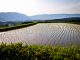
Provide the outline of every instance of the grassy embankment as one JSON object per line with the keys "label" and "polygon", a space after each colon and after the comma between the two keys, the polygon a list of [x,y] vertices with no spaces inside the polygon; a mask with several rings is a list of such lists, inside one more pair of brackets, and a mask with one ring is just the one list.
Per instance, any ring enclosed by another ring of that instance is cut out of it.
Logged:
{"label": "grassy embankment", "polygon": [[2,32],[12,30],[18,29],[31,26],[37,24],[37,22],[30,22],[32,23],[22,24],[16,26],[12,26],[8,27],[0,28],[0,32]]}
{"label": "grassy embankment", "polygon": [[[39,23],[56,23],[54,22],[33,22],[35,23],[32,22],[30,23],[17,25],[18,26],[12,26],[8,27],[0,28],[0,32],[8,31],[18,29],[26,27],[32,26]],[[59,23],[64,23],[75,24],[80,25],[80,22],[56,22]]]}
{"label": "grassy embankment", "polygon": [[42,20],[36,21],[32,21],[28,23],[29,22],[25,22],[25,24],[21,24],[19,25],[6,27],[5,25],[5,27],[1,27],[0,29],[0,33],[1,32],[12,30],[21,28],[30,26],[40,23],[65,23],[76,24],[80,25],[80,22],[76,21],[77,20],[73,20],[69,19],[71,20],[61,19],[57,19],[55,20]]}
{"label": "grassy embankment", "polygon": [[23,47],[22,43],[12,44],[7,45],[3,43],[0,45],[0,60],[80,60],[80,47],[76,46],[67,47],[55,46],[48,46],[34,45],[30,46],[28,45],[24,45]]}

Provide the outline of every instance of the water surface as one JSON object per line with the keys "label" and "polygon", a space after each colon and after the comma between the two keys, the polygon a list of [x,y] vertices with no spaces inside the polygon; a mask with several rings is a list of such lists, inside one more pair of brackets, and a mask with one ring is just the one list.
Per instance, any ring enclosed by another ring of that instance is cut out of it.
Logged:
{"label": "water surface", "polygon": [[0,32],[0,43],[4,42],[5,43],[12,43],[21,42],[25,44],[34,44],[49,45],[65,45],[76,44],[80,45],[80,25],[73,24],[61,23],[42,23],[32,26],[20,29],[9,31],[4,32]]}

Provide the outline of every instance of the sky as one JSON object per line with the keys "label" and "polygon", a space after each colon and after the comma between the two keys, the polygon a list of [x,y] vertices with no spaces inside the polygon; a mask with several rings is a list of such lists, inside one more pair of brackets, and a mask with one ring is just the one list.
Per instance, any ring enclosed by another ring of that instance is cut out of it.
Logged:
{"label": "sky", "polygon": [[80,0],[0,0],[0,12],[17,12],[25,14],[29,16],[43,14],[80,14]]}

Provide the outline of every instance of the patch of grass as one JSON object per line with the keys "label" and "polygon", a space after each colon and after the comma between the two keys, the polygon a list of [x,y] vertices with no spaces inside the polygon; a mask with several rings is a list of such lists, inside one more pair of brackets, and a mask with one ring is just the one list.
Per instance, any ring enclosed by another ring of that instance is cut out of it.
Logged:
{"label": "patch of grass", "polygon": [[22,45],[22,43],[10,44],[9,45],[2,43],[0,46],[0,60],[80,60],[80,47],[76,46],[72,45],[74,46],[68,47],[56,46],[52,46],[38,45]]}
{"label": "patch of grass", "polygon": [[18,29],[31,26],[37,24],[37,22],[30,22],[32,23],[22,24],[16,26],[12,26],[8,27],[0,28],[0,32],[2,32],[12,30]]}

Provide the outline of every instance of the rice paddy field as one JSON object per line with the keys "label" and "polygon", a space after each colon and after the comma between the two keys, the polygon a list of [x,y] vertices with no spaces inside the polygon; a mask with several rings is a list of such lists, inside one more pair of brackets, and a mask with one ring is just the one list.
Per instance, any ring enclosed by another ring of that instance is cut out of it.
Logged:
{"label": "rice paddy field", "polygon": [[33,45],[34,44],[39,45],[37,44],[42,45],[53,45],[51,46],[56,45],[62,45],[60,46],[69,45],[74,45],[72,44],[76,45],[74,44],[80,45],[80,25],[75,24],[63,23],[40,23],[32,26],[19,29],[12,30],[10,31],[0,32],[0,43],[3,43],[1,42],[9,44],[7,43],[13,43],[22,42],[24,44]]}

